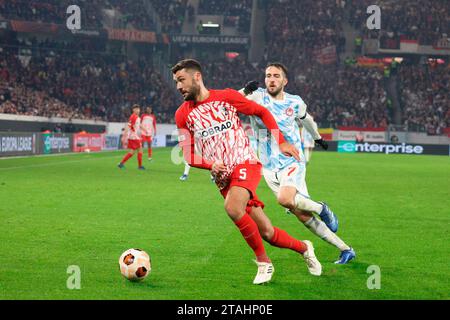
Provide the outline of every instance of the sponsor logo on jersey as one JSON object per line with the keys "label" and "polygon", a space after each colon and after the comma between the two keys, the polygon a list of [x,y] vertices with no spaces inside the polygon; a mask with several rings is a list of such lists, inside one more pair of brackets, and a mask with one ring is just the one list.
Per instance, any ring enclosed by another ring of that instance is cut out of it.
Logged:
{"label": "sponsor logo on jersey", "polygon": [[197,130],[195,133],[196,137],[204,139],[207,138],[221,134],[231,129],[232,127],[232,122],[233,121],[229,120],[214,126],[200,130]]}

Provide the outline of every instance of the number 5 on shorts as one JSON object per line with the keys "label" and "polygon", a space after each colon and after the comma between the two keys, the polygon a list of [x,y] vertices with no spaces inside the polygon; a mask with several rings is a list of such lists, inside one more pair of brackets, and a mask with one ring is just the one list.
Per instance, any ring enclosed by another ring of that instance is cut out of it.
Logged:
{"label": "number 5 on shorts", "polygon": [[240,176],[239,177],[240,180],[246,180],[247,176],[247,168],[241,168],[239,171]]}

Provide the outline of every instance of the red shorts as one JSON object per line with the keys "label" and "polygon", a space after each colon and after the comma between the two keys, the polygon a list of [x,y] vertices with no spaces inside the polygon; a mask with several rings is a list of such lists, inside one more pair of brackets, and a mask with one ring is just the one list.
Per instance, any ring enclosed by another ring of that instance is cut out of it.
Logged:
{"label": "red shorts", "polygon": [[250,213],[252,207],[260,207],[264,208],[264,203],[258,199],[256,192],[258,186],[262,176],[262,167],[261,163],[251,164],[247,163],[243,163],[235,167],[230,177],[230,182],[227,187],[226,187],[220,191],[225,199],[229,191],[233,186],[238,186],[247,189],[250,193],[250,199],[247,205],[246,212]]}
{"label": "red shorts", "polygon": [[146,136],[142,135],[142,143],[146,142],[150,144],[152,143],[152,136]]}
{"label": "red shorts", "polygon": [[136,150],[141,148],[142,147],[141,140],[130,140],[129,138],[128,143],[128,148],[132,150]]}

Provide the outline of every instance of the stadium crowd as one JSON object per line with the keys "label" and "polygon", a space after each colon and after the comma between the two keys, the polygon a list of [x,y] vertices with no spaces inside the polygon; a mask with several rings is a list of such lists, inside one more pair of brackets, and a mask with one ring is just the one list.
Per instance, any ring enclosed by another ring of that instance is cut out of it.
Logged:
{"label": "stadium crowd", "polygon": [[337,47],[338,52],[343,49],[344,39],[341,35],[342,27],[341,22],[343,19],[343,9],[339,2],[322,0],[302,2],[301,6],[294,0],[278,1],[280,0],[270,0],[268,6],[268,20],[266,26],[266,34],[268,51],[268,58],[273,60],[294,61],[298,59],[309,59],[315,50],[334,45]]}
{"label": "stadium crowd", "polygon": [[[0,0],[0,13],[3,18],[14,20],[34,21],[43,23],[66,24],[67,15],[66,11],[69,6],[73,4],[73,1],[67,0],[46,0],[40,1],[30,0]],[[83,0],[81,3],[83,7],[81,11],[81,17],[84,25],[88,27],[98,28],[102,26],[101,9],[105,6],[105,1],[99,0]]]}
{"label": "stadium crowd", "polygon": [[129,23],[136,29],[144,30],[148,31],[150,30],[154,31],[156,27],[152,17],[145,8],[143,0],[109,0],[107,1],[103,0],[104,7],[108,7],[107,3],[113,8],[117,10],[120,14],[120,19],[121,23],[118,27],[126,28]]}
{"label": "stadium crowd", "polygon": [[449,103],[450,99],[450,71],[446,65],[425,65],[419,66],[415,65],[413,66],[401,66],[399,74],[401,86],[401,91],[404,107],[404,111],[403,115],[405,128],[411,131],[422,131],[426,132],[430,135],[438,135],[443,133],[446,128],[450,127],[450,107]]}
{"label": "stadium crowd", "polygon": [[[259,64],[251,64],[243,54],[234,59],[201,60],[205,71],[206,85],[211,88],[242,88],[247,81],[257,79],[262,85],[264,68],[268,62],[281,61],[288,65],[290,81],[286,91],[301,95],[315,119],[323,127],[352,126],[385,127],[393,122],[393,108],[387,93],[387,82],[382,70],[343,63],[338,56],[345,48],[342,24],[347,20],[360,30],[365,25],[367,1],[340,1],[312,0],[304,1],[300,7],[296,0],[268,0],[267,5],[266,50]],[[13,37],[0,40],[0,113],[9,113],[116,121],[124,121],[128,115],[128,107],[134,103],[153,106],[160,122],[173,123],[173,115],[181,99],[152,67],[148,59],[128,60],[119,49],[112,51],[106,40],[69,42],[29,39],[25,41]],[[437,66],[410,64],[398,68],[398,84],[404,124],[409,130],[425,131],[430,134],[441,134],[449,125],[449,71],[446,65]],[[403,15],[399,14],[397,1],[379,1],[384,11],[383,21],[389,33],[419,38],[422,44],[434,42],[445,30],[443,23],[448,16],[448,2],[424,0],[429,6],[429,12],[425,12],[422,5],[410,4]],[[65,5],[66,1],[54,1],[32,2],[26,9],[23,1],[0,1],[1,15],[10,18],[24,17],[31,20],[62,19],[52,9]],[[192,16],[193,8],[186,0],[150,0],[158,12],[164,32],[180,32],[185,17]],[[223,14],[227,16],[251,16],[251,1],[203,1],[199,1],[198,14]],[[127,14],[130,23],[139,28],[152,28],[154,23],[142,10],[138,2],[109,0],[108,4]],[[99,14],[104,1],[99,0],[89,2],[93,17]],[[321,50],[328,47],[335,48],[324,61],[321,57]]]}
{"label": "stadium crowd", "polygon": [[[340,1],[306,1],[300,7],[295,0],[278,1],[272,0],[269,6],[269,19],[266,32],[268,44],[264,63],[271,61],[284,61],[290,71],[290,78],[291,82],[288,86],[288,90],[301,95],[308,105],[317,122],[323,126],[367,126],[378,127],[387,126],[391,118],[387,108],[387,94],[383,86],[383,75],[377,70],[367,69],[354,66],[349,66],[339,63],[339,53],[343,51],[345,46],[345,39],[342,33],[342,22],[344,18],[344,3]],[[321,49],[332,46],[336,50],[325,60],[321,60]],[[281,15],[287,19],[278,19]]]}
{"label": "stadium crowd", "polygon": [[7,113],[27,114],[41,116],[60,115],[85,119],[90,118],[100,120],[123,121],[128,114],[128,107],[134,103],[140,103],[144,105],[151,105],[160,112],[169,114],[177,103],[175,94],[169,89],[162,79],[161,75],[153,69],[149,62],[142,60],[135,62],[127,60],[124,56],[84,53],[79,52],[76,57],[70,52],[53,50],[53,54],[38,55],[25,57],[17,55],[15,49],[2,49],[0,53],[0,84],[2,92],[1,111]]}
{"label": "stadium crowd", "polygon": [[182,28],[186,15],[186,13],[189,7],[188,4],[188,0],[174,0],[170,1],[162,0],[151,0],[153,7],[157,12],[159,16],[161,23],[162,27],[162,31],[168,33],[181,33]]}
{"label": "stadium crowd", "polygon": [[224,15],[224,22],[225,26],[237,27],[241,33],[248,33],[250,29],[251,16],[252,4],[252,0],[231,0],[227,1],[219,0],[200,0],[198,8],[198,14],[205,15]]}
{"label": "stadium crowd", "polygon": [[354,28],[360,30],[368,37],[379,37],[390,39],[399,39],[401,36],[411,40],[418,40],[421,45],[434,45],[439,40],[444,37],[448,37],[450,30],[449,26],[450,14],[450,2],[443,0],[434,1],[434,0],[411,1],[405,0],[385,0],[375,1],[382,11],[382,29],[378,32],[370,31],[365,27],[368,16],[366,12],[368,6],[375,4],[373,0],[349,0],[348,4],[350,8],[350,22]]}

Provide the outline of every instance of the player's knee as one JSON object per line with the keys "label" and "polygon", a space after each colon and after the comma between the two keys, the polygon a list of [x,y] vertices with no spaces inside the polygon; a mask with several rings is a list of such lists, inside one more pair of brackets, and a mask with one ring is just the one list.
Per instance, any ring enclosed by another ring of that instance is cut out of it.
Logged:
{"label": "player's knee", "polygon": [[259,230],[260,232],[261,237],[266,241],[269,242],[272,240],[274,233],[274,232],[273,228],[265,227],[267,228],[262,228]]}
{"label": "player's knee", "polygon": [[277,199],[279,204],[284,207],[288,209],[294,209],[294,199],[291,197],[283,195],[279,195]]}
{"label": "player's knee", "polygon": [[230,201],[226,201],[228,202],[225,202],[225,210],[230,218],[234,221],[236,221],[240,219],[245,213],[245,209],[243,210],[238,206],[234,203]]}

